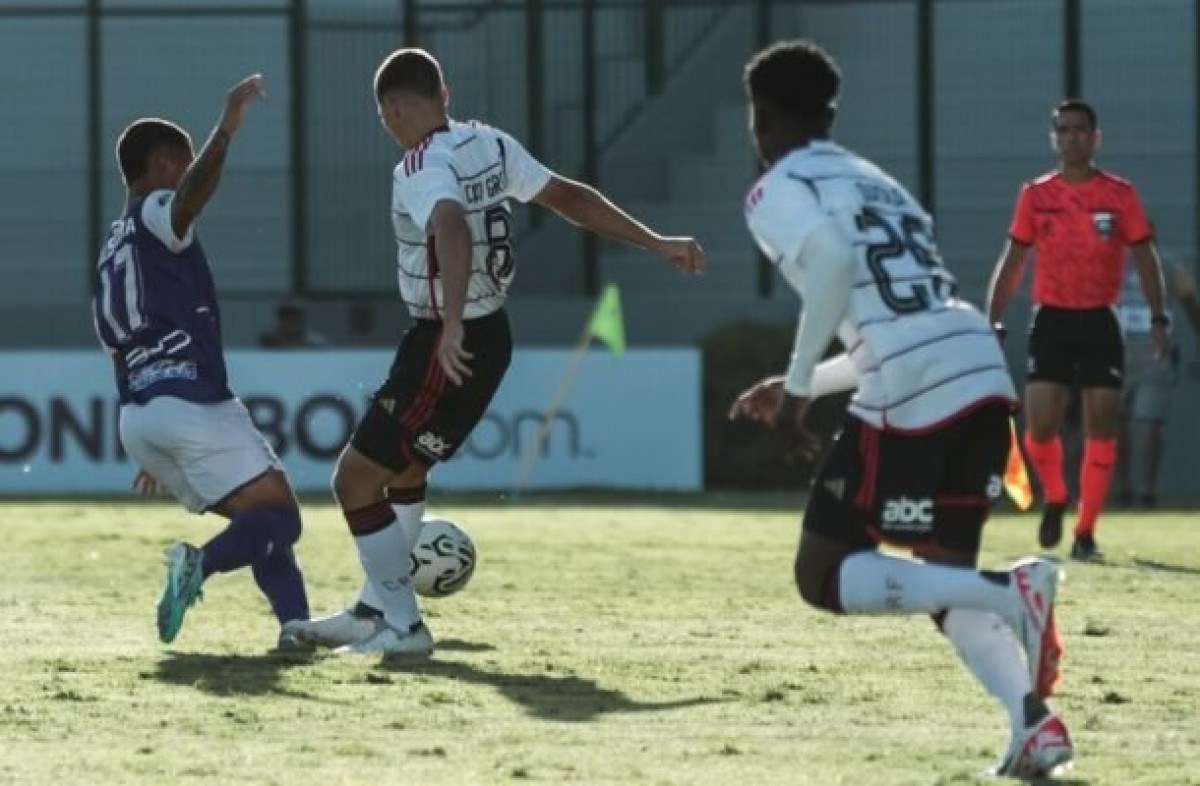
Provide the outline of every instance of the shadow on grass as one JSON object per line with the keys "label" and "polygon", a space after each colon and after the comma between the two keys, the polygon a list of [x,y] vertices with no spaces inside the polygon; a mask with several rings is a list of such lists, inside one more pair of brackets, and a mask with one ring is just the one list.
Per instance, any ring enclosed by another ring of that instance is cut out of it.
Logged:
{"label": "shadow on grass", "polygon": [[174,652],[168,652],[157,664],[156,671],[142,674],[163,683],[188,687],[218,696],[252,696],[269,694],[304,699],[317,700],[313,695],[283,688],[281,679],[284,672],[294,667],[311,663],[315,660],[311,653],[270,653],[256,656]]}
{"label": "shadow on grass", "polygon": [[[720,700],[701,697],[662,702],[642,702],[631,699],[620,691],[599,686],[595,680],[571,675],[558,675],[539,673],[525,674],[488,671],[463,662],[434,659],[397,658],[382,661],[376,669],[389,673],[421,675],[493,687],[532,716],[542,719],[569,722],[586,722],[604,714],[658,711],[715,703]],[[448,649],[439,643],[439,649]]]}
{"label": "shadow on grass", "polygon": [[1149,570],[1190,575],[1200,575],[1200,568],[1190,566],[1176,565],[1148,559],[1135,558],[1130,562],[1134,567]]}
{"label": "shadow on grass", "polygon": [[471,652],[483,652],[495,650],[495,646],[490,644],[479,642],[471,642],[459,639],[448,639],[444,640],[439,640],[436,645],[438,651]]}
{"label": "shadow on grass", "polygon": [[[668,492],[592,489],[564,492],[530,491],[514,494],[508,491],[482,492],[468,492],[456,491],[436,494],[430,497],[429,503],[432,508],[492,508],[503,507],[526,508],[567,507],[604,508],[644,508],[788,512],[800,512],[805,505],[807,494],[803,491],[745,491]],[[328,502],[328,493],[324,495],[303,495],[302,502],[317,505]]]}

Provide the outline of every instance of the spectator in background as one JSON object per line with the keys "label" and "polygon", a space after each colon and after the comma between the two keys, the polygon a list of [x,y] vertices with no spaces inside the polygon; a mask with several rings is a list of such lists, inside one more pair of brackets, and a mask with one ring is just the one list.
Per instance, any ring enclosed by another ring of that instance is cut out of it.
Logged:
{"label": "spectator in background", "polygon": [[[1135,503],[1142,508],[1156,508],[1158,503],[1158,475],[1164,447],[1164,426],[1169,410],[1171,393],[1179,379],[1179,354],[1177,348],[1165,355],[1159,354],[1152,336],[1152,312],[1131,266],[1127,271],[1122,287],[1118,310],[1126,349],[1126,377],[1122,403],[1118,446],[1117,503],[1129,508]],[[1194,333],[1200,337],[1200,303],[1194,278],[1183,265],[1165,258],[1162,262],[1168,300],[1179,305]],[[1134,466],[1139,470],[1134,481]]]}
{"label": "spectator in background", "polygon": [[272,349],[286,349],[325,348],[329,346],[327,338],[322,334],[308,327],[306,313],[300,304],[290,301],[285,301],[276,308],[276,321],[271,328],[260,335],[259,342],[260,347]]}
{"label": "spectator in background", "polygon": [[1022,185],[1006,243],[989,285],[987,315],[1003,337],[1002,316],[1021,282],[1028,251],[1032,246],[1037,256],[1032,288],[1034,315],[1029,334],[1028,371],[1025,392],[1025,448],[1046,496],[1039,534],[1041,546],[1052,549],[1060,543],[1068,493],[1064,477],[1061,431],[1073,384],[1081,387],[1085,441],[1080,473],[1080,505],[1071,557],[1086,560],[1099,556],[1094,533],[1110,484],[1116,459],[1124,359],[1121,331],[1113,309],[1119,295],[1128,248],[1148,307],[1148,328],[1155,352],[1164,356],[1169,348],[1168,317],[1164,309],[1162,274],[1151,228],[1132,183],[1097,168],[1092,159],[1101,138],[1094,109],[1082,100],[1067,100],[1052,111],[1051,142],[1059,158],[1057,169]]}

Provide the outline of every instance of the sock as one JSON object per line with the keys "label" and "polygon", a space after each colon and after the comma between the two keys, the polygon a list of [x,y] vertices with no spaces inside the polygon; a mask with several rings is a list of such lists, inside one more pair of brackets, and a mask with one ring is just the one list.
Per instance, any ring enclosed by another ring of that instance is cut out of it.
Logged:
{"label": "sock", "polygon": [[266,556],[278,545],[290,545],[298,540],[301,528],[299,512],[296,508],[288,506],[255,507],[233,518],[224,529],[203,546],[203,569],[206,579],[210,574],[228,572],[251,565]]}
{"label": "sock", "polygon": [[1081,486],[1079,519],[1075,529],[1075,536],[1093,535],[1111,483],[1116,455],[1116,440],[1110,440],[1086,439],[1081,474]]}
{"label": "sock", "polygon": [[950,609],[943,617],[941,623],[942,632],[951,641],[964,665],[989,693],[999,700],[1007,712],[1014,735],[1026,728],[1025,699],[1033,689],[1022,651],[1007,624],[998,616],[991,613],[965,609]]}
{"label": "sock", "polygon": [[[406,540],[410,541],[409,552],[415,547],[423,522],[425,506],[426,483],[410,489],[386,489],[386,495],[398,522],[404,531]],[[371,582],[365,579],[356,601],[355,612],[360,616],[369,616],[381,609],[382,603],[372,588]]]}
{"label": "sock", "polygon": [[839,582],[840,607],[848,614],[897,614],[934,613],[944,609],[961,608],[1005,614],[1012,608],[1008,574],[925,563],[864,550],[846,557],[839,568]]}
{"label": "sock", "polygon": [[382,602],[372,588],[371,582],[365,576],[354,606],[350,611],[357,617],[366,617],[379,616],[382,612]]}
{"label": "sock", "polygon": [[407,549],[409,553],[416,545],[422,527],[425,510],[427,485],[422,483],[420,486],[403,489],[386,489],[386,496],[398,522],[404,531],[409,545]]}
{"label": "sock", "polygon": [[344,511],[344,515],[353,535],[360,561],[374,597],[387,622],[400,630],[406,630],[422,618],[410,580],[410,543],[392,508],[386,501],[381,500],[364,508],[352,511]]}
{"label": "sock", "polygon": [[266,555],[250,565],[256,583],[269,601],[273,611],[281,625],[291,620],[309,620],[310,612],[303,577],[291,544],[277,545]]}
{"label": "sock", "polygon": [[1047,503],[1066,503],[1068,494],[1063,471],[1063,446],[1061,440],[1057,435],[1044,442],[1039,442],[1034,439],[1031,433],[1026,431],[1024,445],[1027,454],[1041,484]]}

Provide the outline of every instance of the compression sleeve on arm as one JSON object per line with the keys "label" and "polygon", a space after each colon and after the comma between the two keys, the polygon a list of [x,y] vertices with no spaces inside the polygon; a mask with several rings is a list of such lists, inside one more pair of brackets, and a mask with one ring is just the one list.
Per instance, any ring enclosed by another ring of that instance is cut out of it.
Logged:
{"label": "compression sleeve on arm", "polygon": [[832,220],[826,220],[812,230],[795,256],[781,260],[781,272],[797,290],[804,293],[804,301],[791,359],[785,380],[785,390],[792,396],[813,397],[813,371],[830,343],[847,309],[854,282],[855,265],[852,247]]}
{"label": "compression sleeve on arm", "polygon": [[858,374],[848,353],[843,353],[820,362],[813,371],[810,396],[813,399],[856,388],[858,384]]}

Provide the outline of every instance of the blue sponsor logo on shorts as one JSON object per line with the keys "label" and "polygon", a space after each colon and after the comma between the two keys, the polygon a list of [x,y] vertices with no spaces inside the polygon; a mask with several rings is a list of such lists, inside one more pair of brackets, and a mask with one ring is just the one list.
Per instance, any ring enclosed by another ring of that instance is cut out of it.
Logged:
{"label": "blue sponsor logo on shorts", "polygon": [[196,363],[191,361],[181,361],[161,360],[150,364],[133,372],[129,376],[129,387],[132,392],[138,392],[162,381],[178,379],[194,380],[198,377]]}

